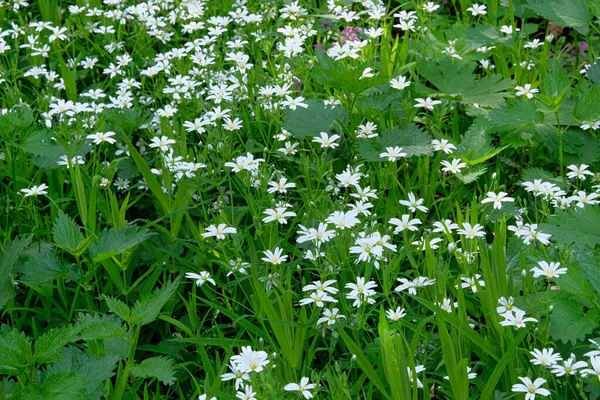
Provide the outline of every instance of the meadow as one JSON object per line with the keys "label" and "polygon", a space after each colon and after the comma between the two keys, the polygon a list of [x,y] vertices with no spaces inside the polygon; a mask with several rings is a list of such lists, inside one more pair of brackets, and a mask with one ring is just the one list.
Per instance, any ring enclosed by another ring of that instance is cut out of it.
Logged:
{"label": "meadow", "polygon": [[262,400],[589,399],[600,399],[600,51],[600,0],[417,0],[0,0],[0,398],[17,400],[124,399]]}

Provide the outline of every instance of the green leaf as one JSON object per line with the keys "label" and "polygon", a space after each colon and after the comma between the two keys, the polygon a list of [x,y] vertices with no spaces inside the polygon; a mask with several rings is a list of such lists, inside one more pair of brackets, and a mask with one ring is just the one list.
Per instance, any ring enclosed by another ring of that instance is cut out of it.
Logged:
{"label": "green leaf", "polygon": [[309,106],[306,108],[299,107],[295,110],[287,110],[283,119],[283,127],[298,138],[302,138],[319,136],[320,132],[329,132],[338,121],[345,125],[348,115],[347,111],[340,106],[333,107],[325,105],[322,101],[309,99],[304,102]]}
{"label": "green leaf", "polygon": [[600,231],[597,226],[600,226],[600,209],[591,207],[586,207],[583,209],[578,208],[568,211],[558,210],[556,215],[549,217],[549,224],[542,225],[542,231],[551,234],[553,240],[563,244],[569,244],[576,243],[579,245],[593,247],[600,243]]}
{"label": "green leaf", "polygon": [[171,385],[176,381],[175,372],[176,369],[174,361],[169,357],[153,357],[144,360],[139,365],[134,365],[131,369],[131,373],[134,377],[141,378],[155,378],[164,384]]}
{"label": "green leaf", "polygon": [[111,311],[123,320],[129,324],[134,325],[131,321],[131,310],[126,304],[119,300],[111,297],[105,296],[104,299],[106,301],[107,305]]}
{"label": "green leaf", "polygon": [[563,179],[562,177],[558,177],[554,174],[544,170],[540,168],[529,168],[524,171],[522,175],[521,182],[533,182],[536,180],[540,179],[543,181],[549,182],[556,185],[562,189],[566,189],[570,184]]}
{"label": "green leaf", "polygon": [[131,311],[131,321],[136,324],[145,325],[154,321],[158,316],[161,310],[164,306],[174,294],[180,282],[181,278],[179,277],[174,281],[165,285],[161,288],[156,290],[148,296],[146,296],[136,302]]}
{"label": "green leaf", "polygon": [[114,315],[80,314],[77,322],[80,328],[78,339],[88,341],[117,337],[121,336],[127,331],[121,320]]}
{"label": "green leaf", "polygon": [[121,109],[107,108],[103,110],[102,114],[111,124],[114,129],[123,131],[125,134],[129,136],[142,125],[150,120],[151,116],[149,110],[142,111],[136,108],[126,109]]}
{"label": "green leaf", "polygon": [[476,181],[479,177],[487,172],[487,168],[483,167],[479,166],[481,167],[476,167],[467,171],[466,173],[462,173],[456,174],[456,177],[464,184],[469,184]]}
{"label": "green leaf", "polygon": [[60,372],[56,373],[43,373],[38,376],[35,382],[28,384],[20,394],[15,396],[16,400],[86,400],[84,383],[78,375],[72,372]]}
{"label": "green leaf", "polygon": [[152,233],[145,229],[138,232],[136,226],[132,225],[128,225],[118,230],[111,228],[110,230],[104,229],[100,237],[90,246],[90,253],[94,262],[100,262],[107,259],[125,252],[131,249],[144,241],[150,237]]}
{"label": "green leaf", "polygon": [[600,105],[597,100],[600,99],[600,88],[591,86],[586,82],[582,87],[576,102],[574,110],[574,117],[581,122],[595,121],[600,119]]}
{"label": "green leaf", "polygon": [[597,61],[589,67],[586,74],[587,78],[597,87],[600,87],[600,62],[598,61]]}
{"label": "green leaf", "polygon": [[80,328],[78,325],[69,325],[62,327],[48,330],[36,340],[34,348],[34,356],[38,363],[45,363],[53,361],[57,359],[61,350],[65,346],[76,338],[79,332]]}
{"label": "green leaf", "polygon": [[485,126],[494,132],[506,132],[514,130],[519,130],[528,129],[533,130],[536,124],[543,122],[544,118],[543,113],[537,111],[534,102],[520,99],[510,104],[504,104],[498,108],[490,110],[486,118]]}
{"label": "green leaf", "polygon": [[21,106],[17,106],[10,110],[5,114],[0,115],[0,136],[8,136],[31,125],[34,120],[34,115],[32,109],[28,106],[25,105]]}
{"label": "green leaf", "polygon": [[382,84],[388,80],[378,75],[370,78],[360,79],[365,68],[372,63],[366,62],[354,67],[350,67],[348,63],[341,61],[336,61],[332,58],[324,54],[318,52],[316,55],[317,61],[316,65],[313,69],[311,77],[317,82],[325,86],[358,95],[366,90]]}
{"label": "green leaf", "polygon": [[31,243],[33,235],[26,236],[28,237],[17,238],[5,245],[0,260],[0,281],[0,308],[4,307],[8,301],[14,298],[15,292],[11,277],[13,276],[16,263],[19,257],[22,253]]}
{"label": "green leaf", "polygon": [[[576,245],[573,254],[573,260],[585,280],[585,283],[591,286],[595,291],[597,296],[600,296],[600,252],[596,251],[592,248],[580,245]],[[570,267],[566,275],[571,275],[573,269]],[[581,287],[579,294],[581,294]]]}
{"label": "green leaf", "polygon": [[11,375],[17,375],[20,368],[24,368],[32,354],[31,341],[26,335],[15,328],[7,325],[2,325],[0,328],[0,374]]}
{"label": "green leaf", "polygon": [[592,19],[592,15],[588,4],[586,0],[527,0],[528,7],[541,16],[549,20],[556,25],[567,27],[583,27],[588,25]]}
{"label": "green leaf", "polygon": [[113,376],[119,358],[115,356],[105,356],[99,357],[91,354],[87,354],[74,347],[62,349],[60,360],[47,368],[46,374],[58,374],[62,373],[75,374],[83,384],[86,400],[94,400],[102,398],[104,391],[103,387],[106,380]]}
{"label": "green leaf", "polygon": [[583,305],[572,296],[559,296],[555,302],[551,314],[551,331],[552,337],[565,343],[570,342],[574,345],[585,340],[586,335],[591,334],[598,325],[600,321],[600,310],[595,308],[586,312]]}
{"label": "green leaf", "polygon": [[408,157],[432,154],[433,149],[431,143],[432,137],[416,125],[412,124],[408,124],[401,127],[395,127],[385,131],[373,141],[369,140],[362,140],[358,142],[357,149],[359,154],[364,160],[372,162],[379,162],[386,160],[379,156],[381,152],[385,151],[386,147],[401,147]]}
{"label": "green leaf", "polygon": [[59,277],[69,275],[69,277],[76,279],[80,276],[80,272],[74,270],[62,262],[58,257],[51,253],[39,253],[37,254],[27,255],[24,262],[17,266],[17,272],[22,275],[19,280],[27,284],[40,285],[44,283],[49,282]]}
{"label": "green leaf", "polygon": [[461,137],[461,141],[454,153],[455,155],[459,156],[470,165],[476,165],[484,162],[500,153],[506,147],[498,148],[494,148],[491,144],[491,136],[485,127],[477,126],[471,126]]}
{"label": "green leaf", "polygon": [[60,209],[53,225],[53,239],[56,246],[74,255],[80,256],[87,247],[88,243],[82,233],[80,228],[74,220],[67,215]]}

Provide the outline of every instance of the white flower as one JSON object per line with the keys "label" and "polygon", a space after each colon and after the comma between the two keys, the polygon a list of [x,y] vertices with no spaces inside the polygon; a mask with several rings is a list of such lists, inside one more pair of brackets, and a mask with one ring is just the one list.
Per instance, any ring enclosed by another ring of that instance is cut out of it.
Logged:
{"label": "white flower", "polygon": [[568,360],[564,360],[562,364],[556,363],[551,366],[551,372],[557,376],[570,375],[575,375],[578,370],[584,368],[588,366],[586,362],[582,361],[576,361],[576,358],[574,354],[571,354]]}
{"label": "white flower", "polygon": [[531,271],[533,273],[533,277],[535,278],[543,276],[549,279],[558,278],[559,276],[567,273],[567,268],[559,268],[561,263],[557,262],[551,262],[549,263],[545,261],[539,261],[538,264],[540,268],[536,267],[532,268]]}
{"label": "white flower", "polygon": [[486,7],[485,5],[481,5],[474,3],[471,7],[467,8],[467,11],[470,11],[473,17],[474,16],[481,15],[485,15],[487,14]]}
{"label": "white flower", "polygon": [[417,225],[423,224],[420,219],[411,219],[411,215],[405,214],[401,216],[401,219],[395,218],[390,218],[389,223],[396,226],[394,233],[400,233],[406,229],[410,231],[417,231],[418,229]]}
{"label": "white flower", "polygon": [[451,163],[445,160],[441,161],[441,163],[444,167],[441,171],[448,172],[455,174],[460,173],[463,168],[467,167],[467,164],[463,162],[458,158],[454,158]]}
{"label": "white flower", "polygon": [[411,281],[405,278],[396,278],[402,284],[393,289],[397,292],[401,292],[408,289],[408,294],[416,295],[417,293],[416,289],[432,285],[435,283],[436,279],[430,279],[424,276],[420,276],[422,277],[418,277]]}
{"label": "white flower", "polygon": [[533,85],[529,84],[525,84],[524,86],[516,86],[515,89],[517,90],[516,95],[519,96],[525,96],[529,99],[531,99],[532,98],[534,93],[539,93],[539,90],[531,87]]}
{"label": "white flower", "polygon": [[259,372],[263,370],[263,367],[269,364],[268,354],[263,351],[253,351],[250,346],[242,347],[242,351],[239,355],[235,355],[230,358],[230,362],[240,371],[249,373],[250,372]]}
{"label": "white flower", "polygon": [[395,89],[402,90],[407,87],[410,86],[411,82],[406,80],[408,79],[407,78],[403,76],[399,76],[398,78],[394,79],[393,78],[390,82],[391,87]]}
{"label": "white flower", "polygon": [[207,227],[205,232],[201,236],[205,238],[214,236],[218,239],[225,239],[225,234],[232,234],[237,232],[236,228],[227,226],[226,224],[222,223],[217,226],[211,225]]}
{"label": "white flower", "polygon": [[508,197],[506,192],[501,191],[497,194],[493,192],[488,192],[487,194],[487,198],[484,199],[480,202],[483,204],[489,203],[493,203],[493,208],[496,209],[502,209],[502,203],[505,202],[514,202],[515,200],[514,198],[510,197]]}
{"label": "white flower", "polygon": [[251,385],[246,385],[244,391],[238,391],[236,394],[236,398],[240,399],[241,400],[256,400],[256,392],[253,392],[253,389]]}
{"label": "white flower", "polygon": [[587,170],[589,166],[590,165],[582,164],[579,166],[573,165],[566,166],[569,171],[566,175],[569,179],[575,179],[586,180],[586,174],[587,176],[591,176],[595,175],[591,171]]}
{"label": "white flower", "polygon": [[337,308],[333,308],[332,310],[326,309],[323,310],[323,313],[321,318],[317,321],[317,325],[321,325],[322,324],[327,323],[328,326],[334,325],[336,323],[337,319],[341,318],[346,319],[345,315],[339,314],[339,309]]}
{"label": "white flower", "polygon": [[171,147],[171,144],[175,144],[176,142],[175,140],[171,139],[166,136],[161,136],[160,138],[158,137],[153,137],[151,140],[151,144],[150,142],[149,147],[154,148],[159,148],[161,151],[166,153]]}
{"label": "white flower", "polygon": [[431,143],[435,151],[442,151],[446,154],[450,154],[457,148],[446,139],[443,139],[439,140],[435,139]]}
{"label": "white flower", "polygon": [[427,212],[428,208],[422,205],[425,201],[423,199],[419,199],[417,200],[415,195],[412,191],[408,194],[409,200],[400,200],[399,202],[400,204],[408,207],[411,212],[416,212],[416,210],[422,211],[423,212]]}
{"label": "white flower", "polygon": [[551,348],[547,349],[545,348],[541,350],[535,349],[529,353],[534,357],[534,358],[529,361],[534,365],[551,366],[562,360],[561,354],[554,353],[554,349]]}
{"label": "white flower", "polygon": [[429,97],[425,98],[427,99],[417,98],[414,100],[418,103],[413,107],[418,108],[423,107],[429,110],[433,110],[433,106],[439,104],[443,103],[442,102],[438,100],[434,100]]}
{"label": "white flower", "polygon": [[274,209],[268,209],[263,212],[268,216],[261,220],[266,223],[274,221],[280,222],[278,223],[282,224],[287,224],[287,217],[293,217],[297,215],[293,211],[289,211],[284,207],[278,207]]}
{"label": "white flower", "polygon": [[282,255],[283,249],[276,247],[273,253],[271,250],[263,251],[265,257],[262,258],[263,261],[276,265],[280,264],[284,262],[288,259],[288,255]]}
{"label": "white flower", "polygon": [[313,138],[313,142],[320,143],[322,149],[323,148],[330,148],[334,149],[339,146],[339,143],[334,142],[339,139],[340,139],[340,136],[335,134],[330,136],[325,132],[320,132],[320,137],[315,137]]}
{"label": "white flower", "polygon": [[337,300],[332,297],[326,292],[321,290],[313,291],[308,298],[301,299],[299,302],[300,305],[305,305],[313,303],[318,306],[316,307],[322,308],[325,306],[325,302],[330,302],[337,303]]}
{"label": "white flower", "polygon": [[365,282],[365,277],[357,277],[357,283],[348,283],[344,286],[352,291],[346,295],[346,298],[356,300],[352,303],[354,307],[360,307],[364,301],[370,304],[374,304],[375,300],[371,297],[377,293],[373,289],[377,287],[377,284],[373,281]]}
{"label": "white flower", "polygon": [[291,110],[296,110],[297,107],[308,108],[308,104],[304,103],[303,104],[304,98],[300,96],[296,98],[292,98],[291,96],[287,95],[286,96],[286,100],[282,101],[281,103],[282,105],[287,107]]}
{"label": "white flower", "polygon": [[363,71],[363,72],[359,80],[366,78],[374,77],[373,70],[372,68],[368,67]]}
{"label": "white flower", "polygon": [[98,132],[94,134],[87,135],[86,138],[91,140],[96,144],[98,145],[104,142],[106,142],[112,144],[116,143],[116,140],[111,137],[117,134],[114,132]]}
{"label": "white flower", "polygon": [[398,158],[405,157],[407,156],[407,153],[402,152],[403,148],[399,147],[386,147],[386,151],[379,154],[380,158],[387,158],[387,160],[391,162],[395,162]]}
{"label": "white flower", "polygon": [[525,400],[534,400],[536,395],[537,394],[546,397],[550,395],[550,391],[540,387],[547,381],[542,378],[537,378],[533,383],[529,377],[517,377],[523,383],[519,384],[515,384],[511,387],[513,392],[521,392],[526,393]]}
{"label": "white flower", "polygon": [[402,318],[406,317],[406,310],[398,306],[395,310],[391,309],[386,311],[386,314],[389,319],[393,321],[397,321]]}
{"label": "white flower", "polygon": [[36,197],[40,195],[46,195],[47,193],[46,189],[49,187],[44,183],[37,186],[34,186],[29,189],[23,189],[19,190],[23,193],[24,193],[24,197],[27,197],[32,196]]}
{"label": "white flower", "polygon": [[485,281],[480,279],[482,275],[478,274],[477,274],[473,277],[462,277],[460,278],[462,282],[461,285],[462,288],[470,288],[474,294],[478,292],[477,283],[481,287],[485,287]]}
{"label": "white flower", "polygon": [[310,385],[308,377],[302,377],[300,384],[290,383],[284,386],[284,390],[289,391],[299,391],[303,395],[305,399],[309,399],[313,397],[312,393],[309,391],[316,387],[315,383]]}
{"label": "white flower", "polygon": [[466,236],[468,239],[472,239],[476,237],[484,237],[485,235],[485,231],[483,231],[483,227],[479,224],[475,224],[474,226],[470,226],[472,225],[468,223],[462,223],[463,229],[458,229],[457,232],[458,234]]}
{"label": "white flower", "polygon": [[500,322],[500,325],[505,326],[513,326],[517,329],[522,328],[526,326],[526,322],[539,322],[533,318],[525,317],[525,312],[521,310],[517,309],[512,310],[508,311],[502,315],[506,319]]}
{"label": "white flower", "polygon": [[268,184],[270,186],[267,190],[268,193],[273,193],[277,192],[282,193],[287,193],[287,189],[296,187],[296,184],[292,182],[287,182],[287,178],[283,177],[278,181],[269,181]]}
{"label": "white flower", "polygon": [[430,13],[435,11],[440,8],[440,6],[431,1],[423,5],[422,8],[426,11]]}
{"label": "white flower", "polygon": [[187,278],[196,280],[196,285],[201,287],[204,283],[208,282],[214,285],[215,285],[215,281],[211,278],[209,273],[205,271],[201,271],[200,274],[192,273],[186,273],[185,276]]}

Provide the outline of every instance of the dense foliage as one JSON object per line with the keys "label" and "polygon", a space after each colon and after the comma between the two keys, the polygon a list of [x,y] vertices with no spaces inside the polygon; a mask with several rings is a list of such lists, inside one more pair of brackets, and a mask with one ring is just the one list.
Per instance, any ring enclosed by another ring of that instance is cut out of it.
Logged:
{"label": "dense foliage", "polygon": [[600,248],[600,60],[599,0],[411,1],[400,4],[378,0],[145,0],[0,0],[0,397],[14,399],[483,399],[598,399],[600,391]]}

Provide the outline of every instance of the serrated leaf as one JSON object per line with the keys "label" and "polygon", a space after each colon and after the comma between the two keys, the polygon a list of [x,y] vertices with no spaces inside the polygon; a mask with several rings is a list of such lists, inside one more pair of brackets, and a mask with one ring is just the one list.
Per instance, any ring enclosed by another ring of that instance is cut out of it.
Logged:
{"label": "serrated leaf", "polygon": [[24,390],[15,397],[16,400],[86,400],[84,383],[77,374],[70,372],[60,372],[56,373],[41,373],[34,382],[25,386]]}
{"label": "serrated leaf", "polygon": [[368,89],[383,84],[387,79],[377,75],[373,77],[369,78],[360,79],[364,70],[370,63],[366,62],[354,67],[350,67],[347,63],[336,61],[332,58],[324,54],[318,52],[316,55],[317,61],[316,65],[313,69],[311,77],[317,82],[325,86],[343,91],[350,92],[356,96]]}
{"label": "serrated leaf", "polygon": [[376,162],[386,161],[379,155],[388,147],[401,147],[403,152],[407,154],[406,157],[425,155],[431,154],[433,150],[431,143],[432,137],[416,125],[412,124],[408,124],[401,127],[397,127],[384,131],[375,140],[362,140],[358,142],[357,149],[359,154],[365,161]]}
{"label": "serrated leaf", "polygon": [[155,378],[164,384],[171,385],[176,381],[175,372],[176,369],[174,361],[168,357],[152,357],[142,361],[139,365],[134,365],[131,369],[131,373],[134,377],[141,378]]}
{"label": "serrated leaf", "polygon": [[460,173],[456,174],[456,177],[464,184],[469,184],[475,181],[482,175],[487,172],[487,168],[483,167],[477,167],[472,169],[471,169],[464,173]]}
{"label": "serrated leaf", "polygon": [[[598,251],[594,251],[594,249],[580,245],[577,245],[573,254],[573,261],[574,261],[586,283],[590,285],[596,292],[596,296],[600,296],[600,255]],[[571,268],[567,271],[567,275],[571,274]]]}
{"label": "serrated leaf", "polygon": [[500,148],[496,148],[491,145],[491,137],[486,128],[479,126],[471,126],[461,137],[461,141],[454,154],[460,157],[470,165],[475,165],[484,162],[500,153],[505,147]]}
{"label": "serrated leaf", "polygon": [[114,356],[105,356],[99,357],[91,354],[87,354],[74,347],[70,347],[62,350],[60,354],[61,358],[51,366],[47,368],[46,374],[71,373],[75,373],[84,384],[86,400],[93,400],[100,399],[103,395],[103,386],[105,381],[114,375],[114,371],[118,361],[118,357]]}
{"label": "serrated leaf", "polygon": [[545,224],[541,227],[543,232],[551,234],[553,240],[562,244],[568,244],[577,243],[578,245],[587,246],[593,248],[600,243],[600,231],[597,226],[600,226],[600,209],[591,207],[586,207],[582,209],[578,208],[568,211],[558,210],[556,215],[549,217],[549,224]]}
{"label": "serrated leaf", "polygon": [[138,300],[133,307],[131,313],[131,322],[141,325],[145,325],[154,321],[158,316],[163,307],[174,294],[180,282],[180,278],[178,278],[174,281],[167,284],[161,288],[156,290],[150,295]]}
{"label": "serrated leaf", "polygon": [[552,337],[565,343],[571,342],[574,345],[585,340],[586,335],[591,334],[598,325],[600,318],[600,310],[594,308],[586,312],[583,305],[576,300],[571,296],[559,296],[553,304],[553,309],[550,316]]}
{"label": "serrated leaf", "polygon": [[148,110],[142,111],[136,108],[126,109],[121,109],[107,108],[103,110],[102,114],[115,130],[121,130],[128,136],[142,125],[150,120],[151,116]]}
{"label": "serrated leaf", "polygon": [[13,108],[5,114],[0,115],[0,136],[8,136],[31,125],[34,121],[34,117],[32,109],[25,105]]}
{"label": "serrated leaf", "polygon": [[96,314],[92,315],[88,314],[80,314],[79,316],[78,325],[80,325],[79,339],[87,341],[90,341],[121,336],[126,332],[126,328],[123,324],[121,320],[114,315],[100,315]]}
{"label": "serrated leaf", "polygon": [[504,104],[498,108],[490,110],[486,118],[485,127],[494,132],[505,132],[514,130],[533,129],[535,125],[543,122],[544,118],[543,113],[538,112],[533,102],[520,99],[510,104]]}
{"label": "serrated leaf", "polygon": [[69,269],[58,257],[51,253],[40,253],[27,256],[24,262],[18,265],[17,272],[21,274],[20,281],[29,284],[39,285],[53,280],[59,277],[67,275],[68,272],[71,272],[71,277],[75,278],[78,276],[77,272]]}
{"label": "serrated leaf", "polygon": [[80,255],[87,247],[86,239],[81,232],[80,228],[75,221],[61,210],[60,209],[53,225],[53,239],[56,246],[74,255]]}
{"label": "serrated leaf", "polygon": [[591,22],[592,16],[588,3],[584,0],[527,0],[528,7],[541,16],[549,20],[556,25],[567,27],[582,27],[586,26]]}
{"label": "serrated leaf", "polygon": [[347,111],[340,106],[333,107],[325,105],[322,101],[309,99],[304,102],[309,106],[306,108],[299,107],[295,110],[287,110],[283,119],[283,127],[298,138],[302,138],[319,136],[320,132],[329,132],[336,121],[340,121],[344,124],[348,116]]}
{"label": "serrated leaf", "polygon": [[0,308],[4,307],[8,301],[14,297],[15,293],[13,284],[10,278],[14,273],[15,266],[18,259],[21,254],[31,243],[33,235],[14,239],[13,241],[6,244],[0,257],[0,277],[3,277],[0,280]]}
{"label": "serrated leaf", "polygon": [[600,87],[600,62],[597,61],[589,67],[586,74],[587,78],[597,87]]}
{"label": "serrated leaf", "polygon": [[6,325],[2,325],[0,328],[0,374],[11,375],[17,375],[18,370],[26,365],[30,356],[32,355],[31,344],[31,340],[22,332],[13,327]]}
{"label": "serrated leaf", "polygon": [[582,122],[591,121],[595,121],[600,119],[600,104],[597,102],[600,97],[600,88],[591,86],[587,83],[581,86],[581,91],[578,96],[574,109],[574,117]]}
{"label": "serrated leaf", "polygon": [[111,311],[123,320],[129,324],[133,324],[131,318],[131,310],[126,304],[119,300],[111,297],[105,296],[104,299],[106,301],[107,305]]}
{"label": "serrated leaf", "polygon": [[90,247],[90,253],[94,262],[99,262],[120,254],[129,250],[141,243],[151,236],[153,234],[145,229],[137,232],[137,227],[133,225],[129,225],[117,230],[111,228],[110,230],[104,229],[100,236]]}
{"label": "serrated leaf", "polygon": [[80,327],[77,325],[70,325],[62,327],[51,329],[46,332],[36,340],[34,347],[34,356],[38,363],[45,363],[53,361],[57,359],[61,350],[69,343],[73,341],[79,333]]}

